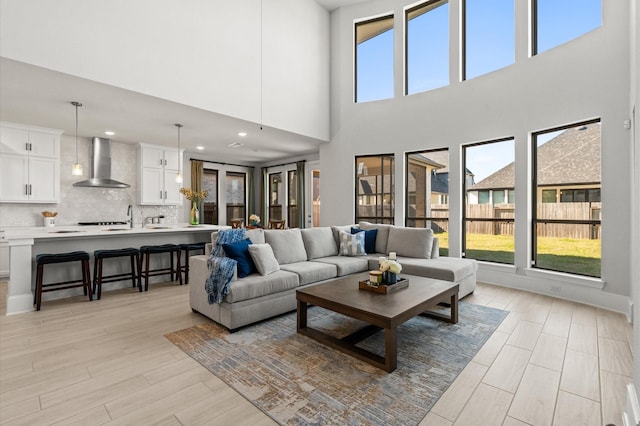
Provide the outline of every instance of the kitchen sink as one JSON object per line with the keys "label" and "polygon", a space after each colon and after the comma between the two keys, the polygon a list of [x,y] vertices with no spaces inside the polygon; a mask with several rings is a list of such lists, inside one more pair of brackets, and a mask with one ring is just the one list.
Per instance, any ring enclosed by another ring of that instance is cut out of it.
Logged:
{"label": "kitchen sink", "polygon": [[74,233],[83,232],[85,231],[75,230],[56,230],[54,231],[49,231],[49,233]]}
{"label": "kitchen sink", "polygon": [[110,232],[115,231],[129,231],[132,229],[130,228],[105,228],[107,229],[102,229],[102,231],[106,231]]}

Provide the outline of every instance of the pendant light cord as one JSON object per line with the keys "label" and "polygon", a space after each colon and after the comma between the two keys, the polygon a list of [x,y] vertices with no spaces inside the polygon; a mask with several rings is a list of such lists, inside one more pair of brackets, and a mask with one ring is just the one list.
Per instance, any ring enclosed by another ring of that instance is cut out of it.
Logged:
{"label": "pendant light cord", "polygon": [[261,0],[260,3],[260,130],[263,130],[263,0]]}

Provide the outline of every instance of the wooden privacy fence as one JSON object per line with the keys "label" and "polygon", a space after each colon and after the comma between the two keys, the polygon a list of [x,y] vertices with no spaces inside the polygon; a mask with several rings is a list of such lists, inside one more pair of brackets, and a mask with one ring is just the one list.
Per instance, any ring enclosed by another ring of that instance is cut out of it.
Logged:
{"label": "wooden privacy fence", "polygon": [[[589,239],[601,239],[601,202],[596,202],[573,203],[542,203],[537,206],[537,235],[543,237]],[[495,205],[485,204],[473,204],[466,207],[467,233],[498,235],[514,235],[514,204]],[[426,219],[413,218],[408,221],[408,226],[429,227],[437,233],[448,232],[448,217],[449,213],[447,205],[431,205],[431,213],[430,220]],[[567,221],[570,223],[558,223],[553,221]]]}

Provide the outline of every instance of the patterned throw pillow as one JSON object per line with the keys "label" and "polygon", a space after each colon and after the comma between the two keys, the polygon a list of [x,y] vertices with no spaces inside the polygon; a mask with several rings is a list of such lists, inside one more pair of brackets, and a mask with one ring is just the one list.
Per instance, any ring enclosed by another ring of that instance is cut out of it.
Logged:
{"label": "patterned throw pillow", "polygon": [[340,247],[339,254],[343,256],[361,256],[366,254],[365,249],[365,232],[360,232],[355,234],[351,234],[347,232],[341,231],[340,234]]}

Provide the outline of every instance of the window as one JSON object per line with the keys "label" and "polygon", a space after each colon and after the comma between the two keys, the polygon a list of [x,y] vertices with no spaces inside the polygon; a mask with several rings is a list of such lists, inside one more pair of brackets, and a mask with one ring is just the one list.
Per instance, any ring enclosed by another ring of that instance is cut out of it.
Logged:
{"label": "window", "polygon": [[218,225],[218,171],[210,169],[203,169],[202,188],[208,192],[207,196],[204,200],[204,223]]}
{"label": "window", "polygon": [[602,0],[533,0],[533,27],[535,32],[532,38],[533,43],[532,54],[538,54],[578,37],[601,26],[602,15],[601,6]]}
{"label": "window", "polygon": [[[537,190],[533,192],[533,251],[532,264],[534,268],[544,269],[589,276],[601,277],[601,257],[601,126],[599,121],[592,121],[549,130],[533,134],[534,182]],[[556,189],[545,189],[551,186]]]}
{"label": "window", "polygon": [[292,170],[287,172],[288,178],[288,202],[287,206],[288,210],[287,212],[288,216],[288,226],[291,228],[301,228],[300,217],[298,213],[298,196],[297,192],[298,187],[297,180],[297,170]]}
{"label": "window", "polygon": [[449,6],[448,1],[430,1],[406,10],[405,14],[406,28],[406,94],[412,94],[438,88],[449,84]]}
{"label": "window", "polygon": [[282,212],[285,196],[282,178],[282,172],[269,174],[269,220],[283,220],[283,212]]}
{"label": "window", "polygon": [[468,258],[492,262],[510,264],[514,264],[514,237],[515,207],[514,200],[504,203],[505,194],[510,197],[514,194],[515,185],[514,138],[509,138],[465,146],[463,152],[464,169],[475,178],[464,180],[465,208],[463,212],[463,255]]}
{"label": "window", "polygon": [[361,102],[392,98],[394,94],[394,46],[393,15],[382,17],[361,22],[355,23],[355,68],[356,72],[355,85],[355,102]]}
{"label": "window", "polygon": [[377,156],[360,156],[355,158],[356,172],[356,204],[355,208],[356,214],[355,220],[357,224],[361,220],[377,223],[383,223],[394,224],[394,174],[395,172],[393,155],[379,155]]}
{"label": "window", "polygon": [[515,60],[515,21],[514,0],[465,0],[463,8],[464,30],[464,74],[463,79],[470,79],[512,64]]}
{"label": "window", "polygon": [[240,219],[246,222],[246,174],[237,172],[226,172],[226,217],[227,225],[231,226],[231,219]]}
{"label": "window", "polygon": [[448,149],[410,153],[407,154],[406,200],[407,204],[405,210],[406,214],[405,223],[407,227],[431,228],[439,240],[440,255],[444,256],[448,255],[448,226],[449,208],[448,204],[449,184]]}

